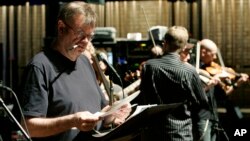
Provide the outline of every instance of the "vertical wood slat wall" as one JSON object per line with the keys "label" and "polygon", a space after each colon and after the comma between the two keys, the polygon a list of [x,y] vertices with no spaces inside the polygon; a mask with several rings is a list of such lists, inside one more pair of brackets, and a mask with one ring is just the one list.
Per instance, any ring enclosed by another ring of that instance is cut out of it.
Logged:
{"label": "vertical wood slat wall", "polygon": [[6,81],[7,77],[6,78],[7,59],[7,54],[3,52],[7,52],[7,43],[6,45],[7,37],[7,24],[6,20],[7,16],[7,8],[6,6],[2,6],[0,10],[0,24],[1,22],[0,27],[0,43],[2,43],[2,54],[0,56],[2,61],[1,64],[2,73],[1,75],[3,80],[2,80],[3,82]]}
{"label": "vertical wood slat wall", "polygon": [[[238,72],[244,72],[250,74],[250,43],[249,45],[250,39],[250,18],[249,20],[250,12],[250,2],[243,0],[202,0],[202,38],[209,38],[213,40],[218,46],[220,48],[223,59],[226,66],[231,66]],[[230,98],[236,101],[240,101],[240,105],[249,105],[250,98],[249,95],[250,91],[249,84],[246,84],[239,89],[235,91],[235,94],[231,95]]]}
{"label": "vertical wood slat wall", "polygon": [[[250,37],[250,1],[242,0],[198,0],[193,3],[188,3],[184,1],[170,2],[166,0],[130,0],[126,1],[119,1],[107,2],[103,5],[92,4],[98,15],[98,21],[97,26],[104,27],[115,27],[117,31],[116,35],[119,38],[126,38],[127,33],[132,32],[141,32],[143,38],[148,38],[148,26],[146,22],[144,14],[141,7],[143,6],[150,26],[154,26],[161,25],[165,26],[180,25],[184,26],[189,30],[193,37],[198,39],[203,38],[209,38],[216,42],[218,46],[221,50],[225,65],[234,67],[239,72],[245,72],[250,74],[250,43],[249,45]],[[0,6],[0,42],[3,43],[3,49],[9,49],[15,47],[17,48],[18,69],[21,71],[30,58],[41,49],[44,45],[43,41],[46,35],[45,30],[46,26],[45,24],[46,10],[46,5],[30,5],[27,2],[26,5],[18,6]],[[244,93],[248,94],[250,90],[249,90],[247,85],[245,88],[239,89],[239,93]],[[243,94],[245,101],[250,101],[249,96]],[[4,53],[2,57],[6,57]]]}
{"label": "vertical wood slat wall", "polygon": [[[118,32],[116,36],[126,38],[127,32],[142,32],[143,38],[147,38],[148,34],[147,33],[148,27],[141,8],[143,6],[149,21],[149,25],[153,26],[160,25],[166,26],[179,25],[184,26],[189,30],[193,37],[197,39],[208,38],[214,41],[220,49],[225,65],[233,67],[238,72],[244,72],[250,74],[250,56],[249,49],[250,51],[249,41],[250,19],[248,18],[250,13],[250,1],[238,0],[202,0],[191,4],[184,1],[178,1],[174,3],[166,1],[127,1],[119,2],[119,9],[115,6],[118,2],[108,2],[106,3],[108,10],[105,16],[107,22],[98,25],[103,26],[112,26],[116,28]],[[229,96],[233,99],[241,101],[240,105],[249,105],[250,98],[248,95],[250,91],[249,85],[243,85],[240,89],[236,90],[234,95]],[[115,13],[119,13],[119,18],[116,18]]]}
{"label": "vertical wood slat wall", "polygon": [[[24,5],[14,6],[0,6],[0,41],[3,45],[3,51],[1,55],[3,59],[3,68],[0,68],[4,71],[10,71],[8,72],[4,72],[0,75],[4,82],[9,82],[8,86],[13,87],[14,83],[18,83],[19,78],[14,78],[13,74],[22,72],[23,68],[34,54],[41,50],[43,46],[43,40],[45,37],[45,5],[38,5],[30,6],[28,2]],[[13,63],[16,63],[18,66],[16,71],[13,67]]]}

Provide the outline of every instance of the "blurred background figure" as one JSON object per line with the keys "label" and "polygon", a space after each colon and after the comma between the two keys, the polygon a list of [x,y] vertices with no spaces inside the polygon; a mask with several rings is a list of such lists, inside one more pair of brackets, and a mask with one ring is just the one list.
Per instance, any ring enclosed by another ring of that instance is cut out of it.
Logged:
{"label": "blurred background figure", "polygon": [[[103,62],[103,59],[108,59],[107,56],[107,51],[106,53],[105,49],[96,49],[90,41],[88,45],[88,46],[84,52],[83,53],[89,60],[93,67],[95,71],[98,83],[107,101],[108,100],[109,102],[111,91],[111,85],[113,90],[113,92],[112,92],[114,96],[114,100],[118,100],[123,98],[123,95],[118,95],[120,96],[116,95],[123,90],[121,86],[110,81],[109,76],[107,70],[108,70],[108,66]],[[112,82],[112,86],[111,84]]]}
{"label": "blurred background figure", "polygon": [[158,46],[155,46],[151,48],[150,52],[152,57],[150,58],[158,58],[162,56],[163,54],[163,52],[162,47]]}
{"label": "blurred background figure", "polygon": [[140,93],[136,100],[140,104],[166,104],[183,103],[178,107],[167,114],[163,113],[158,119],[153,119],[154,126],[147,133],[147,139],[149,140],[157,139],[155,140],[164,141],[168,140],[171,141],[193,141],[192,122],[192,114],[199,114],[194,112],[202,108],[209,108],[207,98],[200,79],[195,69],[191,66],[184,63],[180,60],[179,50],[184,48],[186,46],[188,39],[188,33],[186,28],[181,26],[171,26],[167,32],[164,37],[163,56],[159,58],[148,59],[142,68],[141,75]]}
{"label": "blurred background figure", "polygon": [[187,43],[187,45],[182,49],[181,50],[179,54],[180,56],[181,61],[186,62],[188,62],[190,59],[190,54],[191,54],[193,49],[195,45],[191,43]]}
{"label": "blurred background figure", "polygon": [[[114,96],[115,100],[123,99],[126,96],[122,95],[116,95],[123,90],[122,86],[118,84],[114,83],[113,78],[111,77],[115,77],[115,75],[111,73],[115,73],[110,71],[112,71],[111,68],[108,67],[106,63],[107,63],[108,63],[108,59],[107,52],[103,49],[97,49],[96,51],[97,57],[99,61],[99,65],[101,70],[104,74],[105,75],[105,79],[108,81],[105,83],[104,82],[100,83],[100,86],[104,93],[106,93],[106,95],[108,95],[106,90],[105,89],[106,86],[108,89],[112,89],[112,92]],[[104,62],[105,60],[106,62],[105,64]],[[111,93],[111,90],[110,91]]]}

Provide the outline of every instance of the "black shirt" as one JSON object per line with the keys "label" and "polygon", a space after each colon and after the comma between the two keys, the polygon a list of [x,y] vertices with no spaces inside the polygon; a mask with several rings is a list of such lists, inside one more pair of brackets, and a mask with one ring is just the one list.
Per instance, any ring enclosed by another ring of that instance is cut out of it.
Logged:
{"label": "black shirt", "polygon": [[[100,111],[106,104],[108,104],[103,95],[98,84],[97,83],[94,71],[88,59],[84,55],[80,56],[74,63],[62,55],[58,52],[51,49],[46,49],[46,50],[37,54],[30,62],[27,66],[24,72],[24,78],[22,82],[23,84],[22,88],[23,100],[22,107],[23,105],[23,112],[25,116],[38,117],[57,117],[75,113],[81,111],[89,111],[93,113]],[[41,139],[39,140],[68,141],[73,140],[76,135],[79,131],[77,130],[70,130],[63,133],[47,138]]]}

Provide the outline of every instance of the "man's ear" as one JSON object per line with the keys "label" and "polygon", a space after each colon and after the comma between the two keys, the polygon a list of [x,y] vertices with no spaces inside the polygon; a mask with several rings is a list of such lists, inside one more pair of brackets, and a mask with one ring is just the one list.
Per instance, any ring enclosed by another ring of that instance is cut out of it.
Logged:
{"label": "man's ear", "polygon": [[64,27],[60,27],[59,30],[60,33],[64,33],[65,32],[65,28]]}
{"label": "man's ear", "polygon": [[64,33],[65,31],[65,25],[62,20],[58,20],[58,21],[57,25],[58,23],[57,27],[58,33]]}

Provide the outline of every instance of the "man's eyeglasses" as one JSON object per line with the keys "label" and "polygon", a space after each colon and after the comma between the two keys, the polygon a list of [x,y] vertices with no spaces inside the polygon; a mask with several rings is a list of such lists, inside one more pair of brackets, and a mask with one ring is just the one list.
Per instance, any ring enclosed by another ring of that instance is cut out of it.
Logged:
{"label": "man's eyeglasses", "polygon": [[72,27],[65,22],[63,22],[67,27],[73,31],[77,38],[77,39],[81,40],[87,38],[89,42],[90,41],[94,38],[94,33],[92,33],[88,35],[82,30],[75,31]]}

